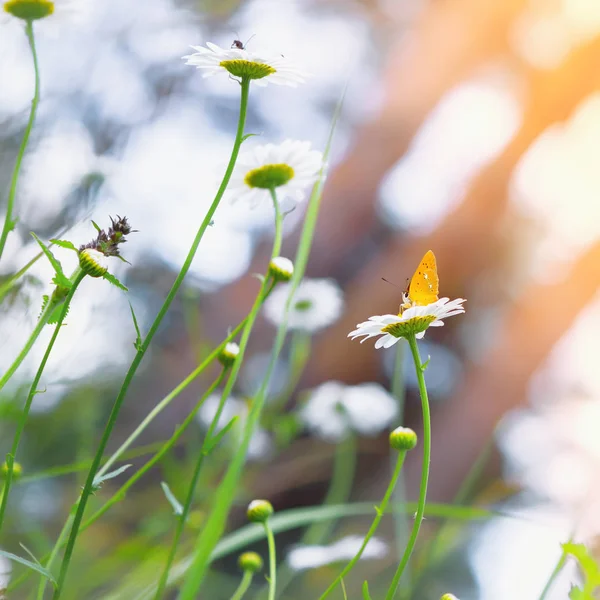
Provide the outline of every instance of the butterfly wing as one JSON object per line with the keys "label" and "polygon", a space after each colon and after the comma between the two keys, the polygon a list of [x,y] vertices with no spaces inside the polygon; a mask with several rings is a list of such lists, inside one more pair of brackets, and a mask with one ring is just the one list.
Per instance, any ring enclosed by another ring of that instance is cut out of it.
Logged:
{"label": "butterfly wing", "polygon": [[430,249],[425,255],[421,261],[409,283],[407,294],[408,298],[413,305],[418,305],[423,306],[434,302],[438,300],[439,286],[439,280],[437,272],[437,265],[435,256]]}

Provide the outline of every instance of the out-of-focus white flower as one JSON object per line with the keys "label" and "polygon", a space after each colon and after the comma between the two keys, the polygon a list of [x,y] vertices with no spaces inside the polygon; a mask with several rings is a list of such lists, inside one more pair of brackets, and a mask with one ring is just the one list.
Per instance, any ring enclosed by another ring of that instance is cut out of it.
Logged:
{"label": "out-of-focus white flower", "polygon": [[245,201],[255,208],[262,202],[272,203],[271,190],[275,191],[279,203],[288,198],[298,203],[304,198],[307,188],[317,180],[323,164],[323,156],[320,151],[312,150],[310,142],[287,139],[280,144],[269,144],[258,146],[251,150],[240,154],[230,181],[228,192],[232,202]]}
{"label": "out-of-focus white flower", "polygon": [[187,64],[203,70],[203,76],[208,77],[220,73],[225,73],[239,78],[246,77],[253,80],[257,85],[265,86],[269,83],[294,87],[299,83],[303,83],[307,75],[297,68],[286,58],[282,55],[279,56],[250,51],[245,48],[235,47],[225,49],[207,41],[206,47],[198,46],[190,46],[197,52],[183,57]]}
{"label": "out-of-focus white flower", "polygon": [[308,429],[317,436],[332,442],[337,442],[353,431],[362,435],[371,436],[376,435],[391,425],[398,415],[398,402],[383,387],[375,383],[365,383],[354,386],[348,386],[336,381],[330,381],[316,388],[300,411],[300,418]]}
{"label": "out-of-focus white flower", "polygon": [[[243,427],[249,411],[247,403],[240,399],[230,396],[226,401],[218,421],[216,431],[220,431],[236,416],[240,417],[238,425],[233,428],[225,437],[233,436],[235,439],[233,443],[238,439]],[[267,431],[259,427],[254,430],[248,449],[248,458],[252,460],[259,460],[267,457],[270,453],[272,449],[272,441]],[[197,417],[204,429],[208,429],[217,411],[221,398],[220,394],[212,394],[204,402],[198,412]]]}
{"label": "out-of-focus white flower", "polygon": [[[363,542],[363,538],[359,536],[347,536],[328,546],[322,545],[317,545],[299,546],[290,551],[287,557],[287,561],[290,567],[295,570],[302,570],[319,567],[341,561],[349,560],[355,556],[359,550]],[[360,559],[378,559],[383,557],[387,554],[388,548],[385,542],[373,536],[368,542]]]}
{"label": "out-of-focus white flower", "polygon": [[[302,330],[313,333],[331,325],[341,316],[344,304],[342,291],[333,279],[304,279],[299,285],[294,294],[288,315],[288,328],[295,330]],[[290,289],[289,284],[283,284],[274,290],[264,304],[264,317],[276,326],[282,322],[285,312],[285,308]]]}
{"label": "out-of-focus white flower", "polygon": [[414,334],[420,340],[424,335],[427,328],[431,326],[444,326],[443,319],[466,312],[462,305],[466,300],[461,298],[450,301],[446,298],[441,298],[435,302],[422,306],[412,306],[404,310],[398,315],[381,315],[369,317],[368,321],[357,324],[357,329],[347,335],[353,339],[364,336],[361,343],[367,339],[381,335],[382,337],[376,341],[375,348],[389,348],[401,339]]}
{"label": "out-of-focus white flower", "polygon": [[0,555],[0,598],[2,597],[1,592],[3,589],[7,588],[9,583],[12,569],[11,562],[6,558]]}

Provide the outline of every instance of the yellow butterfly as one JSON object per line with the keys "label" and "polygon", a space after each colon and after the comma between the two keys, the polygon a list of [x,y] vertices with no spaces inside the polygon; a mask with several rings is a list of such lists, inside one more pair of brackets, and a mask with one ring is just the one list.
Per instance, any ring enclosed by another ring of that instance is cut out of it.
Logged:
{"label": "yellow butterfly", "polygon": [[404,309],[414,306],[421,306],[430,304],[438,300],[439,286],[439,282],[436,259],[433,252],[430,249],[424,256],[409,282],[407,290],[403,294],[403,303],[400,308],[400,313]]}

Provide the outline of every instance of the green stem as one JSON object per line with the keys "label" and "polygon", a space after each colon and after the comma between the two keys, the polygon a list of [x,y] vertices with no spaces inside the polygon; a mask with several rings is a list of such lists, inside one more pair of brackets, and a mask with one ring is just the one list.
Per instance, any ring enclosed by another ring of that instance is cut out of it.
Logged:
{"label": "green stem", "polygon": [[560,557],[551,574],[540,596],[539,595],[539,600],[545,600],[548,594],[556,579],[562,570],[567,560],[567,554],[563,546],[563,550]]}
{"label": "green stem", "polygon": [[[45,570],[51,571],[52,567],[60,549],[64,543],[69,531],[69,529],[72,523],[72,515],[68,515],[70,517],[66,520],[52,549],[45,565]],[[45,589],[48,582],[46,577],[42,576],[38,587],[37,600],[43,600]]]}
{"label": "green stem", "polygon": [[56,306],[49,300],[48,305],[39,318],[35,328],[28,339],[25,345],[15,360],[0,379],[0,389],[1,391],[9,380],[21,364],[29,352],[41,333],[44,327],[47,323],[52,311],[50,310]]}
{"label": "green stem", "polygon": [[268,600],[275,600],[276,592],[276,574],[277,570],[276,561],[276,547],[273,532],[268,521],[268,520],[263,523],[268,543],[269,559],[269,587]]}
{"label": "green stem", "polygon": [[416,339],[414,335],[408,338],[408,340],[415,366],[422,405],[423,421],[423,459],[419,498],[416,513],[410,537],[399,565],[386,595],[386,600],[392,600],[397,590],[403,573],[409,561],[417,540],[425,509],[431,456],[431,422],[429,404],[425,381],[423,373],[424,369],[420,357]]}
{"label": "green stem", "polygon": [[181,436],[194,419],[197,412],[205,401],[221,383],[227,370],[223,370],[220,374],[205,392],[192,410],[186,417],[179,427],[175,431],[172,436],[159,450],[154,456],[150,459],[120,487],[107,502],[82,524],[81,528],[82,532],[96,521],[111,507],[122,499],[130,488],[174,447]]}
{"label": "green stem", "polygon": [[349,563],[321,596],[319,600],[326,598],[337,586],[342,580],[352,569],[360,559],[370,539],[373,537],[386,510],[397,481],[400,476],[406,453],[406,451],[401,451],[398,456],[395,468],[391,478],[390,482],[379,507],[376,507],[376,516],[373,521],[371,526],[366,535],[356,555],[351,559]]}
{"label": "green stem", "polygon": [[[212,552],[224,530],[225,524],[245,461],[245,455],[253,430],[261,415],[267,391],[275,364],[284,343],[287,331],[287,316],[296,290],[305,272],[318,216],[323,189],[323,165],[317,182],[313,187],[306,214],[295,262],[294,273],[290,282],[290,287],[286,304],[284,317],[278,328],[271,354],[271,359],[259,391],[253,401],[244,430],[242,442],[231,462],[216,494],[212,510],[207,519],[205,528],[197,539],[190,568],[186,571],[186,577],[180,595],[180,600],[193,600],[203,581]],[[323,159],[327,160],[338,118],[341,113],[344,94],[343,93],[335,111]]]}
{"label": "green stem", "polygon": [[[398,406],[398,424],[404,425],[405,396],[404,367],[405,344],[402,338],[396,346],[393,372],[391,382],[391,394],[396,398]],[[402,556],[408,536],[409,524],[405,514],[394,512],[393,518],[395,533],[396,551],[399,558]],[[398,503],[402,503],[406,502],[406,497],[405,480],[402,473],[394,492],[393,499]],[[393,470],[392,460],[390,462],[390,471]]]}
{"label": "green stem", "polygon": [[29,262],[18,271],[3,281],[0,287],[0,304],[4,298],[20,278],[43,256],[43,252],[40,252],[32,258]]}
{"label": "green stem", "polygon": [[312,337],[306,331],[296,331],[292,336],[290,344],[290,356],[289,360],[290,368],[290,373],[284,390],[279,395],[274,402],[270,402],[269,406],[270,412],[276,414],[285,407],[298,385],[310,357]]}
{"label": "green stem", "polygon": [[[344,504],[349,499],[355,475],[357,455],[357,439],[355,435],[350,435],[340,443],[336,445],[334,457],[332,474],[328,491],[321,505],[326,506]],[[310,524],[302,536],[300,544],[305,545],[322,544],[327,540],[335,526],[336,518],[326,521],[316,521]],[[282,595],[295,578],[298,572],[285,563],[280,569],[278,580],[278,596],[282,598]],[[264,591],[256,595],[257,599],[264,596]]]}
{"label": "green stem", "polygon": [[[494,438],[490,437],[486,444],[467,474],[453,500],[453,505],[461,505],[465,503],[469,497],[482,472],[490,457],[491,452],[494,446]],[[430,565],[437,560],[437,550],[440,542],[444,537],[445,532],[448,530],[449,524],[444,522],[438,529],[432,540],[427,544],[422,557],[419,561],[423,566],[420,570],[416,579],[412,584],[415,589],[427,572]]]}
{"label": "green stem", "polygon": [[[336,445],[334,458],[333,469],[330,486],[322,504],[326,506],[345,503],[350,496],[355,473],[357,456],[357,437],[350,433],[340,444]],[[326,522],[315,523],[308,529],[302,540],[303,544],[311,545],[323,543],[329,536],[335,524],[334,520]]]}
{"label": "green stem", "polygon": [[[196,464],[186,501],[186,508],[190,507],[201,468],[203,463],[205,446],[212,441],[213,433],[218,423],[221,413],[237,379],[255,320],[271,285],[268,275],[264,277],[262,285],[247,319],[239,344],[239,352],[230,375],[221,395],[220,403],[206,436]],[[162,595],[167,584],[169,573],[186,520],[182,518],[178,527],[168,556],[166,565],[157,588],[155,599],[158,600]],[[275,234],[271,258],[272,259],[280,254],[282,239],[282,217],[276,197],[272,192],[275,212]]]}
{"label": "green stem", "polygon": [[[197,483],[199,479],[201,469],[209,446],[213,441],[213,434],[218,425],[225,401],[222,396],[219,407],[212,420],[209,429],[204,438],[194,469],[181,515],[179,515],[177,528],[157,588],[155,596],[156,600],[160,599],[163,595],[167,584],[169,572],[177,551],[178,545],[190,512],[195,494]],[[220,384],[226,373],[226,369],[224,368],[216,384]],[[218,386],[216,385],[211,389],[211,393]]]}
{"label": "green stem", "polygon": [[242,579],[238,587],[232,596],[230,600],[241,600],[249,588],[253,578],[253,572],[248,570],[244,571]]}
{"label": "green stem", "polygon": [[[192,600],[196,595],[196,590],[202,582],[212,550],[216,544],[224,529],[226,519],[235,495],[235,491],[245,460],[251,437],[260,416],[265,401],[262,387],[254,399],[245,424],[242,439],[216,492],[211,511],[207,519],[206,524],[197,541],[195,561],[198,565],[190,572],[190,576],[184,583],[181,593],[181,599]],[[261,299],[262,294],[259,294],[250,312],[246,326],[242,334],[239,346],[239,354],[223,393],[222,400],[227,398],[236,380],[252,328],[262,304]],[[272,258],[278,256],[281,250],[282,234],[282,216],[275,192],[271,189],[271,193],[275,214],[275,236],[272,254]],[[267,278],[263,283],[263,290],[267,283]],[[270,372],[268,368],[268,375],[270,379]]]}
{"label": "green stem", "polygon": [[[179,384],[153,408],[140,424],[112,455],[98,472],[98,475],[104,475],[108,470],[136,440],[139,436],[156,417],[185,389],[216,359],[221,351],[244,327],[247,321],[246,316],[229,334],[205,359],[199,366],[195,369]],[[262,301],[264,301],[269,294],[272,288],[268,288],[265,293]]]}
{"label": "green stem", "polygon": [[[120,501],[131,487],[157,463],[161,460],[166,453],[174,447],[183,433],[191,423],[200,407],[206,399],[221,383],[225,373],[223,370],[221,373],[206,391],[196,405],[173,434],[158,450],[154,456],[150,459],[139,469],[113,494],[111,498],[88,519],[81,525],[80,532],[83,532],[109,510],[112,506]],[[66,534],[72,522],[72,515],[69,516],[51,552],[50,556],[46,565],[46,569],[50,570],[58,552],[65,543]],[[45,578],[41,578],[45,588],[47,582]],[[42,560],[46,559],[45,555]]]}
{"label": "green stem", "polygon": [[199,245],[207,228],[208,227],[226,189],[233,171],[242,142],[245,122],[250,81],[243,77],[241,84],[240,112],[236,136],[231,155],[225,174],[215,197],[199,228],[185,261],[158,314],[151,326],[132,363],[127,373],[121,388],[116,398],[79,500],[68,542],[65,551],[56,589],[53,596],[53,600],[58,600],[62,593],[66,577],[86,505],[93,488],[93,484],[98,467],[132,380],[154,336],[168,311],[182,284],[192,263]]}
{"label": "green stem", "polygon": [[14,229],[13,215],[18,183],[22,162],[28,143],[35,119],[40,97],[40,78],[38,61],[34,37],[32,20],[27,20],[25,29],[32,55],[35,75],[35,85],[29,118],[17,156],[11,180],[8,198],[6,215],[2,231],[0,235],[0,259],[1,259],[9,233]]}
{"label": "green stem", "polygon": [[11,448],[6,460],[7,464],[7,472],[5,476],[4,488],[0,505],[0,532],[2,528],[12,479],[14,463],[20,442],[28,417],[32,402],[37,392],[37,388],[49,357],[53,348],[67,313],[71,301],[79,285],[85,276],[84,272],[78,270],[75,275],[70,289],[65,299],[63,307],[43,357],[30,388],[27,398],[16,429]]}

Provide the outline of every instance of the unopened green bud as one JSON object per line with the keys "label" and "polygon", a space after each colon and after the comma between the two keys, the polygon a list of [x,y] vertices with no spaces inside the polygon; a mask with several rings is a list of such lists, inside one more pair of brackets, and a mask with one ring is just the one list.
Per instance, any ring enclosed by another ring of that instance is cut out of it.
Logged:
{"label": "unopened green bud", "polygon": [[239,347],[237,343],[231,342],[226,344],[219,354],[218,359],[223,365],[227,367],[232,365],[236,359],[239,353]]}
{"label": "unopened green bud", "polygon": [[390,445],[393,449],[400,451],[407,451],[413,449],[417,444],[417,435],[412,429],[399,426],[391,432],[389,437]]}
{"label": "unopened green bud", "polygon": [[272,259],[269,265],[269,273],[275,281],[289,281],[293,275],[294,269],[292,261],[284,257],[279,256]]}
{"label": "unopened green bud", "polygon": [[272,504],[266,500],[258,499],[260,500],[253,500],[249,505],[247,511],[247,517],[250,522],[263,523],[273,514],[274,510]]}
{"label": "unopened green bud", "polygon": [[[22,465],[17,462],[13,462],[12,479],[14,480],[18,479],[22,476],[23,470]],[[5,461],[0,468],[0,479],[4,479],[7,477],[9,469],[8,465]]]}
{"label": "unopened green bud", "polygon": [[263,561],[261,557],[255,552],[245,552],[240,555],[238,559],[238,564],[240,568],[244,571],[249,571],[253,573],[261,570],[263,566]]}
{"label": "unopened green bud", "polygon": [[102,277],[107,271],[107,261],[106,256],[99,251],[89,248],[85,248],[79,252],[79,263],[82,270],[88,275],[92,277]]}

